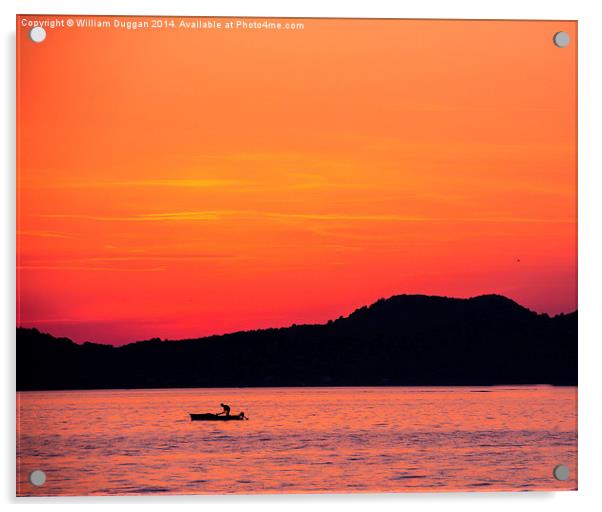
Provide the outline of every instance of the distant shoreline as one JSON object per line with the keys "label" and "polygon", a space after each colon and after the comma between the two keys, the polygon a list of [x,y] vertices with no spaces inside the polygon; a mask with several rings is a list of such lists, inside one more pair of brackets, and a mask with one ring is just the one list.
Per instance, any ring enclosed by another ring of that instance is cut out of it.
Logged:
{"label": "distant shoreline", "polygon": [[34,329],[17,328],[17,389],[22,391],[117,389],[360,387],[412,387],[530,385],[577,386],[577,312],[552,317],[534,312],[501,295],[487,295],[466,299],[418,295],[399,295],[358,309],[348,316],[317,325],[300,325],[173,341],[154,339],[118,346],[89,343],[78,344],[67,338],[57,338]]}
{"label": "distant shoreline", "polygon": [[444,388],[463,389],[486,388],[493,388],[501,391],[506,390],[511,390],[519,388],[531,389],[542,388],[578,388],[578,385],[566,384],[493,384],[485,385],[481,384],[471,385],[449,385],[441,384],[438,385],[360,385],[302,386],[253,386],[243,387],[239,386],[223,387],[191,387],[137,388],[76,388],[54,389],[17,389],[16,393],[58,392],[95,391],[158,391],[181,390],[212,390],[225,389],[230,390],[234,389],[245,390],[270,389],[342,389],[340,388],[351,389],[380,388],[384,389],[403,388],[432,389],[438,391]]}

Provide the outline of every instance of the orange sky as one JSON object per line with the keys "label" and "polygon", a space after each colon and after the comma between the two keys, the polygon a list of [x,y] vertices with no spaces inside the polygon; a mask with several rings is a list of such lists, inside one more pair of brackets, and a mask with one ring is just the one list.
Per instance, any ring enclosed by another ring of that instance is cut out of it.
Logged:
{"label": "orange sky", "polygon": [[[465,297],[485,293],[502,293],[539,312],[557,313],[576,309],[576,22],[512,22],[369,20],[295,20],[305,23],[304,30],[186,30],[50,29],[43,44],[30,42],[25,28],[18,27],[18,324],[79,340],[120,343],[152,337],[179,338],[295,323],[324,322],[379,298],[407,292]],[[563,50],[552,45],[552,35],[560,29],[569,32],[574,44]]]}

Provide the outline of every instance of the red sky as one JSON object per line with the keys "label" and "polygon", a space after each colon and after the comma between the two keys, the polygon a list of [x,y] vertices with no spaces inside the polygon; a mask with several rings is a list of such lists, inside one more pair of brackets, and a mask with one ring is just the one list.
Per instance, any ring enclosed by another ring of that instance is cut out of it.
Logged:
{"label": "red sky", "polygon": [[[554,314],[576,309],[576,22],[294,20],[304,22],[304,30],[184,30],[50,29],[42,45],[29,41],[26,28],[18,27],[18,313],[17,324],[72,338],[117,344],[151,337],[180,338],[296,323],[323,322],[383,297],[407,292],[464,297],[499,292],[536,311]],[[563,50],[552,45],[552,35],[560,29],[569,32],[574,43]]]}

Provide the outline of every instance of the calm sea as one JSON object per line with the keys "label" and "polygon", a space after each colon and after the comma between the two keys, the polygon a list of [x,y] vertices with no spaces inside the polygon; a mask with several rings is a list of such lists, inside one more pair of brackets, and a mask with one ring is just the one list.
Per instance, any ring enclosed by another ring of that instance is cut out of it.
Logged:
{"label": "calm sea", "polygon": [[[577,388],[529,387],[499,387],[495,388],[322,388],[206,389],[28,392],[17,394],[17,490],[19,495],[104,495],[160,493],[188,494],[229,493],[355,492],[539,490],[570,489],[577,488]],[[188,412],[219,412],[219,402],[231,404],[233,414],[243,410],[251,420],[242,422],[190,422]],[[37,468],[47,472],[46,484],[38,489],[28,482],[28,474]],[[558,482],[551,476],[555,465],[562,463],[570,468],[570,480]]]}

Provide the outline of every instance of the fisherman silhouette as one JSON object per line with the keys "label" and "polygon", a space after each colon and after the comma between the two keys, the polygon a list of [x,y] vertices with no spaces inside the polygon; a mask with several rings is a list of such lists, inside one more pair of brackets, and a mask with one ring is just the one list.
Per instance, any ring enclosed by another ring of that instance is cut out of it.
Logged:
{"label": "fisherman silhouette", "polygon": [[231,410],[230,406],[223,403],[220,404],[220,405],[223,409],[224,410],[216,415],[220,415],[225,414],[226,416],[230,416],[230,412]]}

